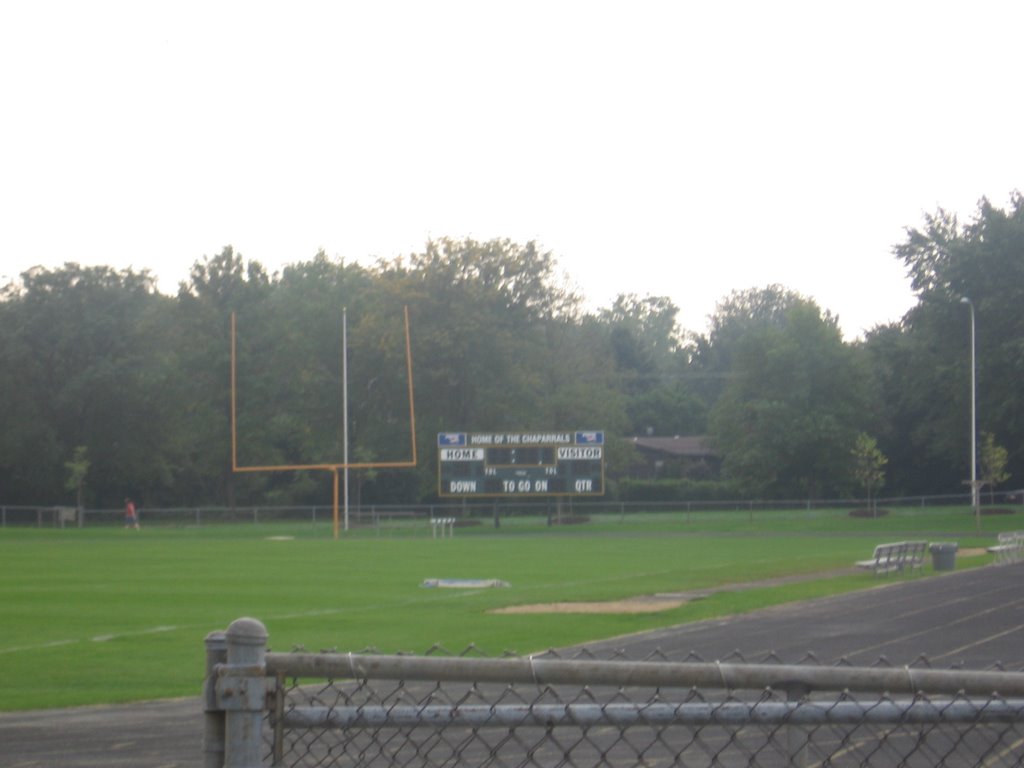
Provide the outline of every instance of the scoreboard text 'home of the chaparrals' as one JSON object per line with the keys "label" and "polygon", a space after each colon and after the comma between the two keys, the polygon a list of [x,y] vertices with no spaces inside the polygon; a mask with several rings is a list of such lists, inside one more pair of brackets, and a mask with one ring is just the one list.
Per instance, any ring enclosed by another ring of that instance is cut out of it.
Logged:
{"label": "scoreboard text 'home of the chaparrals'", "polygon": [[604,494],[604,433],[600,431],[537,433],[479,433],[445,432],[438,434],[439,495],[451,497],[493,496],[598,495]]}

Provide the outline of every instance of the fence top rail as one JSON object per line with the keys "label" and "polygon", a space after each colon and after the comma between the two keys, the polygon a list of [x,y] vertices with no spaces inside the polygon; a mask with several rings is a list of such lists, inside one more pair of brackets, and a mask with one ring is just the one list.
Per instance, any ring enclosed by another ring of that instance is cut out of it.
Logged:
{"label": "fence top rail", "polygon": [[427,657],[361,654],[266,653],[267,675],[297,678],[411,680],[449,682],[631,687],[696,688],[727,690],[762,690],[767,688],[798,692],[824,691],[885,692],[892,694],[932,694],[1013,697],[1024,696],[1024,673],[988,670],[942,670],[906,667],[834,667],[775,664],[697,663],[690,662],[565,660],[531,657],[505,658]]}

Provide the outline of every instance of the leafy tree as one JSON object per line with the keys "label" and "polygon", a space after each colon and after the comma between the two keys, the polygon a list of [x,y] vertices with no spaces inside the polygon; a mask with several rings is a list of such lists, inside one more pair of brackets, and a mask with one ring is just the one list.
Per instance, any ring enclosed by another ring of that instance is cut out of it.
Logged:
{"label": "leafy tree", "polygon": [[786,296],[787,308],[762,326],[751,325],[746,335],[737,341],[732,352],[734,359],[730,381],[711,413],[711,437],[721,453],[726,474],[751,493],[782,497],[815,497],[827,492],[841,493],[851,474],[851,452],[869,404],[866,372],[856,350],[844,344],[836,321],[811,301]]}
{"label": "leafy tree", "polygon": [[657,434],[662,435],[692,435],[703,434],[707,427],[707,409],[694,391],[684,372],[680,372],[679,378],[668,379],[649,391],[629,397],[626,402],[626,412],[629,420],[630,430],[633,435]]}
{"label": "leafy tree", "polygon": [[916,347],[901,324],[895,323],[875,328],[868,332],[862,347],[871,372],[871,383],[876,394],[877,418],[871,428],[877,439],[880,451],[889,458],[887,477],[887,485],[895,493],[929,492],[929,479],[940,465],[934,455],[921,450],[920,433],[925,426],[922,421],[922,413],[930,405],[912,383],[915,375],[913,368],[916,355],[928,352]]}
{"label": "leafy tree", "polygon": [[994,487],[1010,478],[1010,473],[1006,471],[1008,460],[1008,453],[1006,449],[995,442],[995,436],[990,432],[982,432],[979,448],[979,462],[980,478],[983,484],[988,486],[990,491],[990,504],[994,496]]}
{"label": "leafy tree", "polygon": [[[966,474],[970,396],[969,315],[960,298],[969,297],[975,308],[978,418],[981,429],[999,428],[1010,446],[1024,441],[1024,413],[1016,384],[1024,373],[1024,282],[1024,200],[1019,193],[1013,193],[1008,210],[1000,210],[983,198],[973,219],[965,224],[944,209],[926,217],[922,227],[908,229],[906,239],[893,252],[906,266],[919,301],[898,327],[902,338],[872,350],[873,358],[884,366],[901,372],[882,393],[893,415],[908,426],[902,437],[909,455],[890,454],[901,485],[910,492],[956,491]],[[1009,454],[1008,467],[1015,475],[1024,469],[1024,454]]]}
{"label": "leafy tree", "polygon": [[[147,505],[245,501],[310,502],[325,498],[331,481],[326,473],[232,474],[230,450],[230,315],[238,314],[239,442],[242,464],[333,463],[342,460],[341,312],[349,309],[350,452],[369,461],[407,456],[409,448],[403,307],[410,309],[417,409],[419,470],[384,470],[356,478],[364,502],[430,497],[435,491],[434,434],[451,430],[605,429],[611,447],[620,434],[710,432],[724,458],[725,472],[753,493],[787,496],[845,492],[858,481],[854,458],[857,434],[873,434],[886,464],[886,486],[900,493],[954,492],[966,474],[970,396],[969,319],[960,297],[971,297],[977,320],[978,416],[984,434],[997,430],[1011,448],[1024,440],[1024,414],[1017,386],[1024,367],[1024,200],[1016,193],[1006,211],[981,200],[976,216],[965,224],[940,209],[894,249],[910,274],[919,302],[900,322],[871,330],[864,342],[843,343],[834,318],[803,297],[776,285],[733,293],[720,303],[706,335],[687,337],[676,326],[677,309],[667,297],[622,295],[608,308],[588,315],[556,269],[555,259],[532,243],[443,239],[429,241],[422,251],[366,269],[317,255],[272,275],[229,247],[196,263],[175,297],[160,296],[149,273],[67,264],[57,270],[34,268],[0,290],[0,482],[6,503],[58,503],[78,446],[89,446],[86,502],[114,506],[129,492]],[[984,479],[990,486],[1024,470],[1024,453],[994,445]]]}
{"label": "leafy tree", "polygon": [[604,331],[594,324],[589,317],[579,321],[567,317],[555,318],[544,324],[543,351],[544,361],[542,377],[540,381],[544,427],[602,429],[608,433],[609,442],[614,442],[614,436],[627,432],[626,405],[629,397],[622,391],[610,361],[612,354]]}
{"label": "leafy tree", "polygon": [[246,261],[240,253],[236,253],[231,245],[227,245],[219,253],[212,257],[205,256],[193,264],[188,281],[179,285],[179,298],[194,297],[222,310],[240,309],[251,302],[254,294],[264,293],[270,282],[265,269],[256,261]]}
{"label": "leafy tree", "polygon": [[748,332],[769,326],[781,327],[787,323],[786,317],[789,310],[806,301],[800,295],[778,284],[774,284],[761,288],[752,288],[734,291],[717,304],[715,313],[709,318],[709,330],[707,336],[698,336],[694,360],[709,368],[715,366],[727,370],[730,366],[736,346]]}
{"label": "leafy tree", "polygon": [[28,503],[55,503],[63,483],[64,458],[78,445],[88,445],[92,476],[89,490],[98,504],[110,504],[123,496],[126,485],[145,476],[149,464],[145,438],[160,431],[157,424],[149,431],[139,425],[150,425],[150,409],[141,382],[155,363],[159,352],[146,336],[142,319],[160,310],[162,304],[149,273],[67,264],[56,270],[36,268],[21,275],[21,286],[4,304],[6,320],[0,355],[13,369],[6,384],[8,394],[0,407],[5,427],[0,449],[6,476],[8,497]]}
{"label": "leafy tree", "polygon": [[706,419],[706,410],[692,387],[688,374],[689,352],[676,321],[678,309],[668,297],[647,296],[642,299],[633,294],[622,294],[616,298],[611,308],[598,312],[596,319],[598,326],[605,332],[616,379],[616,389],[623,395],[630,432],[635,435],[656,432],[660,434],[690,434],[703,431]]}
{"label": "leafy tree", "polygon": [[873,513],[877,505],[873,495],[874,491],[882,487],[885,481],[885,473],[884,468],[888,460],[880,450],[875,439],[863,432],[858,435],[852,452],[854,459],[854,476],[860,487],[864,489]]}
{"label": "leafy tree", "polygon": [[28,320],[24,298],[13,286],[9,286],[0,305],[0,393],[0,425],[0,485],[5,503],[31,503],[37,499],[55,502],[43,494],[53,480],[52,465],[59,457],[66,456],[50,421],[45,398],[37,397],[36,387],[40,385],[39,362],[34,353],[32,340],[23,327]]}
{"label": "leafy tree", "polygon": [[[669,298],[652,296],[640,298],[634,294],[619,294],[610,309],[600,311],[597,318],[609,328],[616,369],[643,377],[652,377],[666,368],[682,345],[676,322],[678,309]],[[641,377],[641,384],[646,384]]]}
{"label": "leafy tree", "polygon": [[765,287],[734,291],[717,304],[715,313],[709,318],[709,330],[707,334],[694,336],[692,340],[692,364],[689,370],[694,380],[699,397],[710,411],[724,390],[732,374],[736,356],[750,333],[757,333],[769,327],[780,327],[785,324],[787,311],[803,301],[799,295],[777,284]]}
{"label": "leafy tree", "polygon": [[[312,260],[287,266],[259,306],[259,312],[246,315],[247,340],[239,362],[240,379],[245,374],[244,409],[239,410],[239,426],[247,440],[243,459],[247,464],[282,465],[340,464],[343,460],[342,363],[342,326],[346,308],[350,318],[359,319],[366,301],[368,278],[363,268],[329,260],[321,250]],[[269,474],[264,480],[272,486],[274,495],[302,499],[324,493],[329,486],[329,474]],[[350,366],[350,380],[363,372],[359,366]],[[358,390],[353,400],[362,405]]]}
{"label": "leafy tree", "polygon": [[[553,344],[561,347],[560,334],[577,310],[578,299],[559,282],[551,254],[540,252],[532,242],[522,247],[507,240],[477,241],[444,239],[427,243],[424,252],[378,265],[376,273],[381,283],[377,312],[388,318],[397,317],[403,303],[409,306],[416,357],[416,401],[430,405],[420,410],[417,422],[424,442],[419,453],[425,460],[419,478],[421,492],[428,495],[436,486],[434,455],[437,432],[456,430],[511,430],[550,428],[551,408],[566,403],[550,386],[556,370],[564,380],[576,375],[564,360],[553,360],[549,353]],[[379,370],[392,374],[380,384],[404,382],[404,369],[397,366],[403,348],[390,343],[392,362],[380,361]],[[373,348],[368,336],[384,325],[376,323],[358,327],[355,335],[363,349]]]}
{"label": "leafy tree", "polygon": [[79,510],[84,507],[83,498],[83,490],[90,463],[88,457],[88,448],[84,446],[76,446],[71,459],[65,465],[68,475],[65,485],[66,490],[76,492],[76,505]]}
{"label": "leafy tree", "polygon": [[[173,326],[172,353],[177,362],[176,401],[180,406],[178,434],[188,441],[190,449],[176,469],[178,483],[199,499],[218,499],[229,505],[235,505],[237,494],[258,494],[270,482],[266,476],[247,475],[238,477],[232,472],[230,418],[230,320],[233,311],[242,329],[239,334],[239,356],[258,368],[258,361],[253,351],[265,345],[265,340],[248,330],[258,327],[257,320],[272,288],[271,280],[258,262],[247,261],[229,245],[214,257],[204,257],[192,266],[189,281],[179,286]],[[246,386],[260,386],[259,378],[240,365],[239,378],[245,380],[238,397],[248,397]],[[247,446],[256,442],[251,421],[239,433],[239,442]]]}

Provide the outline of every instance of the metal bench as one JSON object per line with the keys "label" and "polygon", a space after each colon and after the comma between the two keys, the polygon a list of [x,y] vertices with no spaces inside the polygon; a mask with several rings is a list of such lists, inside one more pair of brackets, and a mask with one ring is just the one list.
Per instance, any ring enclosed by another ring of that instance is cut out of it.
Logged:
{"label": "metal bench", "polygon": [[909,571],[919,570],[923,567],[924,555],[928,542],[920,541],[904,541],[877,545],[870,559],[855,562],[856,567],[874,571],[875,575]]}
{"label": "metal bench", "polygon": [[914,570],[921,570],[923,567],[926,549],[928,548],[927,542],[923,541],[909,541],[905,543],[907,548],[905,556],[904,569],[909,568],[912,574]]}
{"label": "metal bench", "polygon": [[454,527],[456,520],[454,517],[446,517],[442,518],[431,518],[432,538],[438,538],[438,532],[440,528],[440,537],[445,539],[446,529],[450,538],[454,537]]}
{"label": "metal bench", "polygon": [[64,528],[68,523],[73,525],[77,523],[78,510],[74,507],[57,507],[56,509],[58,522],[61,528]]}
{"label": "metal bench", "polygon": [[996,555],[995,564],[1002,565],[1020,562],[1024,553],[1024,531],[1000,532],[997,537],[997,545],[986,548],[986,551]]}

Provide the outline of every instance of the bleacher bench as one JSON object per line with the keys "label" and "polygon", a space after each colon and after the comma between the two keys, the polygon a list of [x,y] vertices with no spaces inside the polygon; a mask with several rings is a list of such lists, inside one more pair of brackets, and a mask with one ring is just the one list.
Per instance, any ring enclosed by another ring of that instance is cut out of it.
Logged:
{"label": "bleacher bench", "polygon": [[1024,531],[1000,532],[997,537],[997,545],[986,548],[986,551],[996,555],[995,563],[1000,565],[1019,562],[1024,554]]}
{"label": "bleacher bench", "polygon": [[869,570],[873,570],[876,575],[892,573],[914,572],[912,571],[922,569],[927,542],[923,541],[905,541],[876,545],[872,558],[855,562],[856,567]]}
{"label": "bleacher bench", "polygon": [[438,518],[432,517],[430,520],[433,538],[437,538],[439,528],[441,538],[445,538],[446,529],[450,538],[454,536],[454,527],[457,520],[453,517]]}
{"label": "bleacher bench", "polygon": [[77,521],[77,508],[73,507],[56,507],[57,519],[61,528],[64,528],[66,524],[75,524]]}

